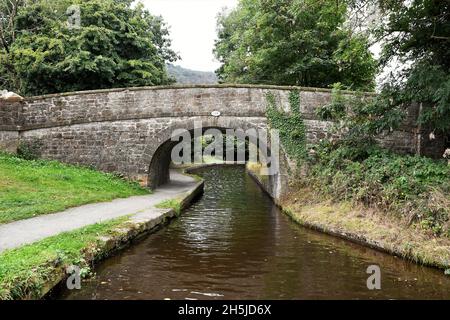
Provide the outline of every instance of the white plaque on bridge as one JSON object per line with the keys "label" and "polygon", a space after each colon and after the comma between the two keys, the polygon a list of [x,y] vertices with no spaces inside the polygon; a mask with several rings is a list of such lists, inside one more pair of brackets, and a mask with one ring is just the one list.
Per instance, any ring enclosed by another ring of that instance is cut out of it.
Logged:
{"label": "white plaque on bridge", "polygon": [[221,112],[219,111],[213,111],[211,114],[212,116],[217,117],[221,116]]}

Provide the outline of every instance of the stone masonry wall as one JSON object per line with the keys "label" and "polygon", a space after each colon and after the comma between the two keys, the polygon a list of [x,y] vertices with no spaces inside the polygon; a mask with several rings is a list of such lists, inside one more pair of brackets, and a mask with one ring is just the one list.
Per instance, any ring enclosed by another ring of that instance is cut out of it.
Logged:
{"label": "stone masonry wall", "polygon": [[22,104],[18,102],[11,103],[0,99],[0,150],[5,150],[11,152],[15,152],[17,149],[19,141],[19,131],[22,119],[21,116],[22,108]]}

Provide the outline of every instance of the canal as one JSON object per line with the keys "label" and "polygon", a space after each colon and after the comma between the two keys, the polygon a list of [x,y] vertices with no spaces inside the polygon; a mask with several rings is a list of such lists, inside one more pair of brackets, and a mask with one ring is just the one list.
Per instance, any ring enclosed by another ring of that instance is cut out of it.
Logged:
{"label": "canal", "polygon": [[[83,283],[82,291],[64,291],[59,298],[64,299],[381,299],[450,299],[450,278],[444,276],[442,271],[422,267],[371,249],[300,227],[279,211],[269,198],[246,173],[243,166],[201,169],[198,173],[206,180],[205,193],[201,199],[168,226],[98,266],[95,277]],[[379,265],[382,273],[382,290],[369,291],[366,284],[368,276],[367,267],[374,264]]]}

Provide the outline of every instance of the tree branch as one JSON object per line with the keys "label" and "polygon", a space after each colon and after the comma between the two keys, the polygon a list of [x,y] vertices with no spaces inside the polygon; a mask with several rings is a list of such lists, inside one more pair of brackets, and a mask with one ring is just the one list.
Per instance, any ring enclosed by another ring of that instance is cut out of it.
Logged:
{"label": "tree branch", "polygon": [[446,40],[450,40],[450,37],[438,36],[431,36],[432,39]]}

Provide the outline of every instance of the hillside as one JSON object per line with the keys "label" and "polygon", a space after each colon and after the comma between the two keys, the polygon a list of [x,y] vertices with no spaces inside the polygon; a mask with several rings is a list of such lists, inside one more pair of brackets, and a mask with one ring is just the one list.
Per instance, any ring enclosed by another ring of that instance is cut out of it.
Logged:
{"label": "hillside", "polygon": [[188,69],[179,66],[175,66],[168,63],[167,67],[169,75],[175,78],[179,84],[216,84],[218,81],[216,76],[214,72],[208,72],[196,71]]}

